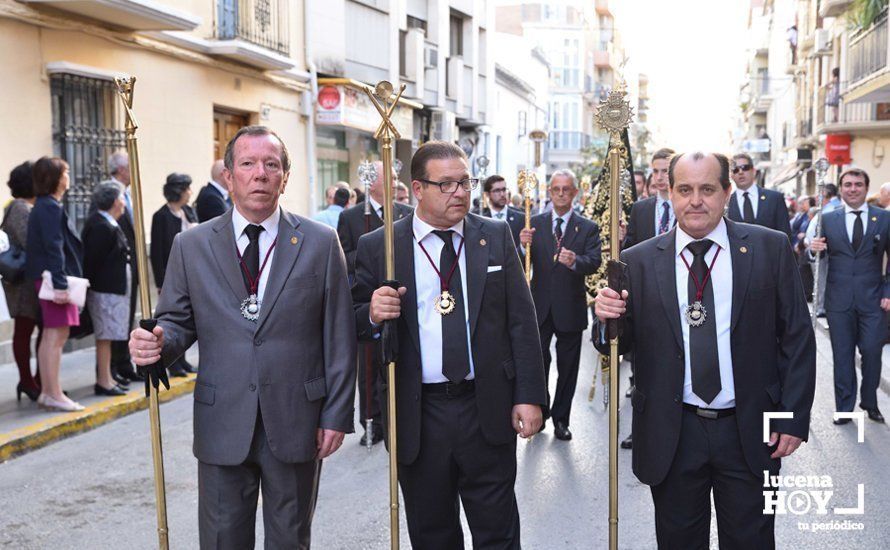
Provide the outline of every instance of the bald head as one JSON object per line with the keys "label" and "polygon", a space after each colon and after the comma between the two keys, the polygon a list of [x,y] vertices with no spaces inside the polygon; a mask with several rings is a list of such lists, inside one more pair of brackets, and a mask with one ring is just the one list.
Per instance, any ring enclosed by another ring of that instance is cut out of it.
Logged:
{"label": "bald head", "polygon": [[879,193],[879,202],[881,207],[886,209],[890,204],[890,182],[885,182],[881,187]]}
{"label": "bald head", "polygon": [[223,159],[216,159],[212,165],[211,170],[211,179],[220,185],[225,186],[225,183],[223,177],[223,172],[225,168],[224,161]]}

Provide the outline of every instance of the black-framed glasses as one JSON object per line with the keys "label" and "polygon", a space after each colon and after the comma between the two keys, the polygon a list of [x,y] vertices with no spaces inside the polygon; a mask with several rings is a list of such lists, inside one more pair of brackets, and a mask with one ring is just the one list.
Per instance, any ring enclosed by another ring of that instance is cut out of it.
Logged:
{"label": "black-framed glasses", "polygon": [[736,165],[732,170],[732,174],[737,174],[741,172],[746,172],[752,169],[752,165],[748,164],[739,164],[741,165]]}
{"label": "black-framed glasses", "polygon": [[454,194],[457,190],[458,186],[461,186],[464,190],[468,192],[477,188],[479,184],[479,178],[467,178],[459,181],[444,181],[440,182],[423,179],[419,179],[417,180],[427,184],[439,186],[440,192],[446,194]]}

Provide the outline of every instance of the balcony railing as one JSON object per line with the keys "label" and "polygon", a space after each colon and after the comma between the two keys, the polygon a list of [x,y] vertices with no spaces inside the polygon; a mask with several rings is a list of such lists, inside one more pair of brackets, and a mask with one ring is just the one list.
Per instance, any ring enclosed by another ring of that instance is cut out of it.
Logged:
{"label": "balcony railing", "polygon": [[288,0],[217,0],[216,38],[220,40],[228,40],[239,39],[260,46],[287,56],[289,52],[289,23]]}
{"label": "balcony railing", "polygon": [[550,135],[550,150],[570,150],[577,151],[590,145],[590,136],[580,131],[553,131]]}
{"label": "balcony railing", "polygon": [[849,81],[852,85],[887,66],[888,42],[888,36],[887,17],[885,12],[882,18],[871,27],[851,37],[848,55],[848,75]]}

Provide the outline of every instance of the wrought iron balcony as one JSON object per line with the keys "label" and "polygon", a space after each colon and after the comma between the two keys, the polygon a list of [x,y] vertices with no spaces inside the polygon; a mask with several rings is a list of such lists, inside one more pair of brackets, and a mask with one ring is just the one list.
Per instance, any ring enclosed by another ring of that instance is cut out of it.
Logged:
{"label": "wrought iron balcony", "polygon": [[848,57],[848,73],[847,77],[851,87],[856,86],[858,82],[871,76],[887,67],[888,53],[888,26],[886,11],[881,19],[868,29],[851,36]]}
{"label": "wrought iron balcony", "polygon": [[285,56],[289,56],[289,17],[287,0],[217,0],[215,38],[219,40],[242,40],[278,53]]}

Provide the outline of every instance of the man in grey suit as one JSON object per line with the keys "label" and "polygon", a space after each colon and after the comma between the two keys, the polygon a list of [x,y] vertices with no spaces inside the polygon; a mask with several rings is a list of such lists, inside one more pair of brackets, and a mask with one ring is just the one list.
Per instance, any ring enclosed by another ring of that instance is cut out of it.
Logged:
{"label": "man in grey suit", "polygon": [[308,548],[321,461],[339,448],[345,433],[353,431],[353,396],[355,380],[355,328],[344,256],[332,228],[282,210],[277,202],[287,183],[290,165],[287,150],[277,135],[261,125],[239,129],[226,148],[224,176],[236,207],[220,217],[175,237],[156,315],[159,325],[152,334],[139,328],[131,334],[130,349],[137,364],[172,363],[197,340],[201,350],[201,362],[194,394],[194,453],[198,461],[200,548],[253,548],[257,497],[262,487],[265,548]]}

